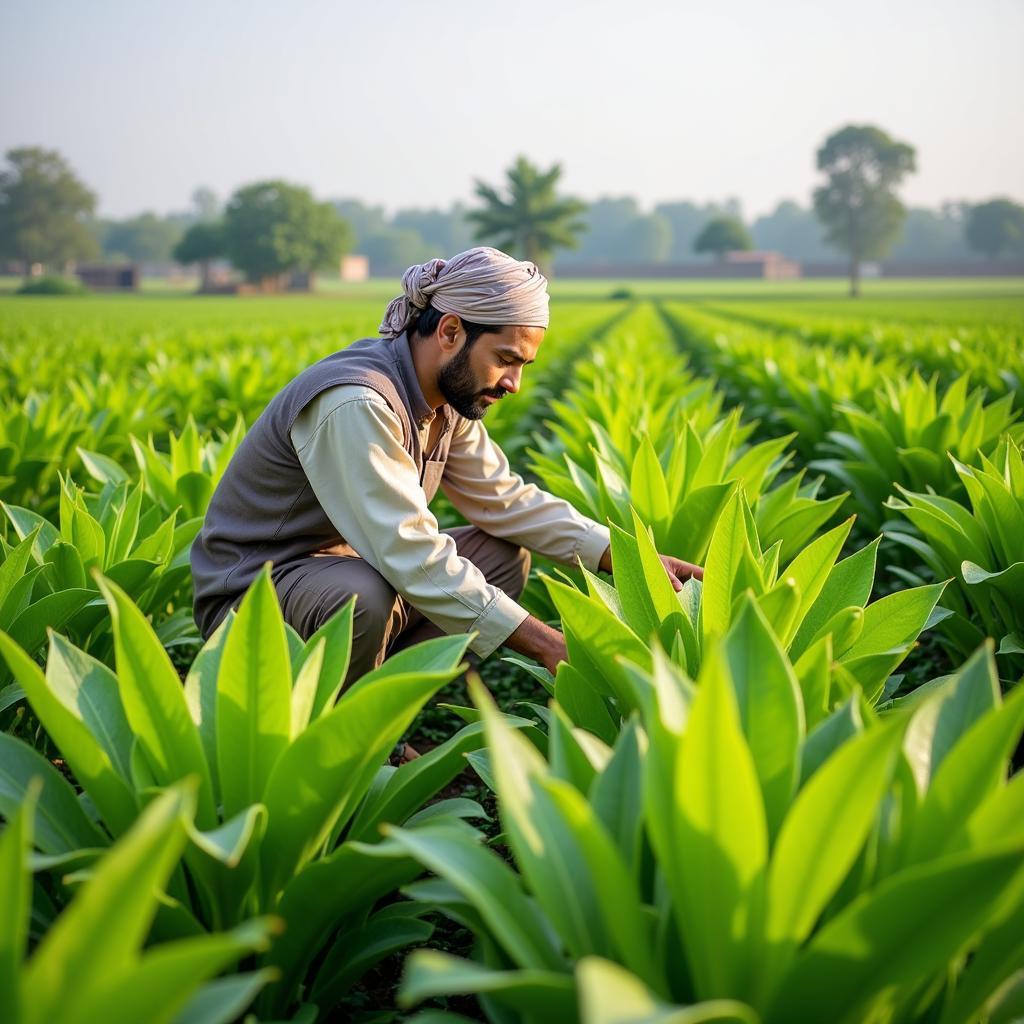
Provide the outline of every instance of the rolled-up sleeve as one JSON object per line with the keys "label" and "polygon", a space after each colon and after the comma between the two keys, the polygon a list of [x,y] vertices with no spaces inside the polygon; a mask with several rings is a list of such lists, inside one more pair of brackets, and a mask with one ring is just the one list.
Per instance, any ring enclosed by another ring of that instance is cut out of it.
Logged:
{"label": "rolled-up sleeve", "polygon": [[562,564],[576,565],[577,556],[586,568],[596,572],[602,556],[611,543],[607,527],[580,514],[571,504],[525,481],[511,470],[504,452],[493,441],[480,421],[460,420],[455,430],[441,483],[442,490],[459,512],[470,522],[492,535],[506,539]]}
{"label": "rolled-up sleeve", "polygon": [[382,397],[368,387],[344,386],[332,389],[304,408],[291,431],[292,441],[316,497],[344,540],[385,578],[396,592],[447,634],[477,632],[469,649],[483,658],[504,642],[529,614],[514,599],[490,583],[473,563],[459,555],[454,538],[441,532],[428,507],[414,460],[404,448],[401,422]]}

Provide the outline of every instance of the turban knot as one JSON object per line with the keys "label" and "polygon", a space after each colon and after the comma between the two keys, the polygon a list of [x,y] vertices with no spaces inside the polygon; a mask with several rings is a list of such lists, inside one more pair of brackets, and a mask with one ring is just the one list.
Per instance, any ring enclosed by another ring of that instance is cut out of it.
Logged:
{"label": "turban knot", "polygon": [[413,326],[424,309],[431,305],[440,312],[455,313],[473,323],[548,327],[549,323],[547,281],[533,262],[520,261],[494,248],[481,246],[460,253],[449,260],[435,259],[409,267],[402,277],[403,293],[389,303],[379,328],[380,335],[385,338],[396,337]]}

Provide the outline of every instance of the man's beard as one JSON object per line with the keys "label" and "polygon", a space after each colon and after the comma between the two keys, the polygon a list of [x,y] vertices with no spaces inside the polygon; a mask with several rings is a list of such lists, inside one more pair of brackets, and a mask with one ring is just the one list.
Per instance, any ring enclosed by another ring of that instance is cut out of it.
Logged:
{"label": "man's beard", "polygon": [[458,413],[466,419],[477,420],[484,416],[489,404],[483,401],[484,396],[502,397],[507,393],[503,388],[479,389],[479,382],[469,366],[469,345],[464,344],[462,348],[440,371],[438,379],[438,388],[449,405]]}

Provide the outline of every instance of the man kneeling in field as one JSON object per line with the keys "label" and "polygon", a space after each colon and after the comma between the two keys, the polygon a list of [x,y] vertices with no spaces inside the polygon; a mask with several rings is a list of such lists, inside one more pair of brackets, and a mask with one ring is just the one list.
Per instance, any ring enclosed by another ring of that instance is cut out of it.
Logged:
{"label": "man kneeling in field", "polygon": [[[386,655],[433,636],[474,631],[470,651],[481,659],[503,644],[544,664],[552,673],[567,654],[563,634],[529,615],[517,601],[525,584],[532,550],[561,563],[611,570],[608,528],[518,476],[480,422],[491,405],[519,389],[523,367],[534,361],[549,321],[547,282],[536,266],[482,246],[453,257],[410,267],[403,277],[403,294],[389,304],[377,338],[362,339],[306,368],[271,400],[235,453],[213,495],[201,531],[191,549],[196,622],[208,638],[268,560],[285,619],[306,639],[355,595],[354,636],[348,683],[380,664]],[[441,531],[428,506],[439,487],[471,525]],[[661,558],[676,588],[700,568],[665,555]]]}

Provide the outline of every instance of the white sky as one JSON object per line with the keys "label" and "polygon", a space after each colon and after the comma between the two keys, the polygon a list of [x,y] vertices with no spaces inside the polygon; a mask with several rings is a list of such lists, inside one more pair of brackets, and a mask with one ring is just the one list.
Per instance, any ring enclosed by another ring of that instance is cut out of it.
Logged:
{"label": "white sky", "polygon": [[219,2],[215,0],[0,0],[0,151],[28,144],[59,149],[100,198],[100,212],[109,216],[187,208],[194,187],[208,184],[224,199],[240,184],[275,176],[310,186],[319,197],[356,197],[393,208],[471,200],[474,178],[497,183],[515,154],[564,165],[564,189],[585,199],[631,193],[647,207],[663,199],[740,197],[748,218],[766,212],[785,196],[806,203],[815,182],[814,153],[828,133],[847,123],[874,123],[917,148],[919,169],[902,190],[911,205],[1024,193],[1024,0],[594,0],[590,2],[457,0],[321,0]]}

